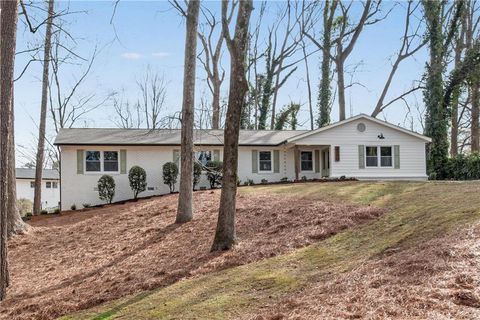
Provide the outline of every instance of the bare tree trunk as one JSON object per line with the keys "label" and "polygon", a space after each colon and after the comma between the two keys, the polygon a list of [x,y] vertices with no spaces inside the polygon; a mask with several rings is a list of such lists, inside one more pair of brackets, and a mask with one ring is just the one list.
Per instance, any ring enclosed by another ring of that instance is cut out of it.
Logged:
{"label": "bare tree trunk", "polygon": [[475,79],[471,87],[471,118],[472,116],[471,125],[471,152],[480,152],[480,132],[479,127],[480,105],[480,81],[477,79]]}
{"label": "bare tree trunk", "polygon": [[346,107],[345,98],[345,92],[344,71],[344,62],[341,58],[336,60],[337,74],[337,81],[339,105],[339,119],[340,121],[345,120],[346,115],[345,114]]}
{"label": "bare tree trunk", "polygon": [[46,32],[44,44],[43,74],[42,85],[42,92],[41,105],[40,120],[36,161],[34,196],[33,213],[35,215],[39,215],[41,210],[41,190],[43,167],[44,163],[46,120],[48,96],[49,74],[50,55],[53,17],[54,11],[54,0],[48,0],[48,18],[46,28]]}
{"label": "bare tree trunk", "polygon": [[[459,87],[457,87],[452,94],[451,111],[451,124],[450,147],[450,156],[453,157],[457,156],[458,152],[458,136],[459,132],[458,113],[458,109],[460,96],[461,92]],[[456,42],[455,53],[455,68],[458,68],[461,62],[461,57],[463,46],[463,39],[459,38]]]}
{"label": "bare tree trunk", "polygon": [[0,300],[4,300],[9,282],[7,246],[7,238],[8,200],[10,193],[9,183],[8,179],[10,167],[12,164],[9,160],[9,151],[13,134],[11,122],[13,121],[12,109],[13,91],[13,78],[16,40],[17,10],[17,1],[1,1],[0,13],[1,11],[0,21],[1,25],[0,30],[0,65],[0,145]]}
{"label": "bare tree trunk", "polygon": [[181,174],[176,223],[183,223],[191,220],[193,216],[192,200],[193,194],[193,127],[194,123],[195,81],[196,57],[198,17],[200,5],[200,1],[192,0],[188,3],[187,14],[185,52],[183,96],[182,115],[181,142]]}
{"label": "bare tree trunk", "polygon": [[222,1],[222,24],[224,36],[231,56],[231,62],[230,69],[231,71],[228,106],[224,136],[224,149],[223,170],[222,187],[217,225],[214,241],[211,250],[213,251],[228,250],[235,244],[235,220],[236,202],[238,159],[238,144],[240,125],[241,113],[245,103],[245,98],[248,91],[248,83],[246,77],[246,71],[245,58],[247,53],[248,33],[249,22],[253,5],[252,0],[242,0],[239,3],[234,39],[230,38],[227,20],[227,9],[230,1]]}
{"label": "bare tree trunk", "polygon": [[310,79],[309,67],[308,58],[306,51],[305,44],[303,40],[302,41],[302,49],[305,67],[306,74],[306,78],[308,97],[309,110],[310,122],[310,129],[314,131],[314,117],[312,101],[312,93]]}

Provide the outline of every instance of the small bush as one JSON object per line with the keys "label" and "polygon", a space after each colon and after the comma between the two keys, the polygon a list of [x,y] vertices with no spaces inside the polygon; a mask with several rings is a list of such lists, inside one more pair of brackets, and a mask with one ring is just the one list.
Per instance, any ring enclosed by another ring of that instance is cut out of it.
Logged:
{"label": "small bush", "polygon": [[115,193],[115,182],[113,177],[109,175],[103,175],[98,181],[97,185],[98,187],[98,191],[100,200],[102,200],[106,201],[110,204],[112,203]]}
{"label": "small bush", "polygon": [[32,212],[26,212],[25,215],[27,217],[32,217],[33,216]]}
{"label": "small bush", "polygon": [[261,180],[262,185],[263,184],[267,184],[268,182],[268,180],[264,178]]}
{"label": "small bush", "polygon": [[306,176],[302,176],[301,178],[301,182],[302,180],[303,182],[307,181],[307,177]]}
{"label": "small bush", "polygon": [[60,209],[58,208],[56,208],[53,213],[56,214],[60,214]]}
{"label": "small bush", "polygon": [[168,185],[169,187],[170,193],[173,193],[175,189],[175,185],[177,181],[178,175],[178,169],[177,165],[173,162],[168,162],[163,165],[163,178],[164,184]]}
{"label": "small bush", "polygon": [[209,181],[211,189],[212,188],[213,189],[221,185],[222,176],[223,162],[217,161],[209,161],[207,164],[207,177]]}
{"label": "small bush", "polygon": [[251,186],[255,184],[254,180],[252,179],[248,179],[247,183],[248,183],[249,186]]}
{"label": "small bush", "polygon": [[91,204],[89,203],[84,203],[82,204],[83,208],[85,208],[86,209],[91,207]]}
{"label": "small bush", "polygon": [[199,183],[202,172],[202,168],[203,169],[201,164],[195,161],[194,163],[193,170],[193,187],[194,191],[195,189],[198,184]]}
{"label": "small bush", "polygon": [[48,211],[44,209],[40,211],[40,214],[43,215],[47,215],[48,213]]}
{"label": "small bush", "polygon": [[285,183],[287,183],[289,181],[288,178],[289,177],[284,177],[280,179],[280,182]]}
{"label": "small bush", "polygon": [[77,209],[76,204],[72,204],[70,208],[73,212],[74,211]]}
{"label": "small bush", "polygon": [[129,175],[128,175],[130,186],[132,190],[134,193],[134,199],[137,199],[139,193],[144,192],[146,189],[147,185],[146,178],[147,180],[146,173],[146,172],[142,167],[138,166],[133,166],[129,171]]}

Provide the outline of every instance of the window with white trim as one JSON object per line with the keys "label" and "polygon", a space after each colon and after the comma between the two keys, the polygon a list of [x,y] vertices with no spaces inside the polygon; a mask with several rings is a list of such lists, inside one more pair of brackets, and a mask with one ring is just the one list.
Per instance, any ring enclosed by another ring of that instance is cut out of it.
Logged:
{"label": "window with white trim", "polygon": [[99,151],[86,151],[85,154],[85,164],[86,162],[85,170],[88,172],[100,172],[101,170],[101,152]]}
{"label": "window with white trim", "polygon": [[31,181],[30,184],[30,188],[35,188],[35,181]]}
{"label": "window with white trim", "polygon": [[259,171],[266,172],[271,172],[272,170],[272,152],[270,151],[259,151]]}
{"label": "window with white trim", "polygon": [[118,152],[116,151],[104,151],[103,154],[103,171],[110,172],[118,172],[119,165],[118,160]]}
{"label": "window with white trim", "polygon": [[313,171],[313,152],[311,151],[301,151],[300,153],[301,171]]}
{"label": "window with white trim", "polygon": [[57,189],[58,187],[58,182],[52,182],[52,188]]}
{"label": "window with white trim", "polygon": [[393,148],[390,146],[366,146],[365,155],[366,167],[393,167]]}
{"label": "window with white trim", "polygon": [[119,172],[119,151],[85,151],[85,172]]}
{"label": "window with white trim", "polygon": [[52,187],[52,183],[49,181],[47,181],[46,184],[46,188],[50,189]]}
{"label": "window with white trim", "polygon": [[392,147],[388,146],[383,146],[381,147],[380,148],[380,155],[381,159],[380,160],[381,167],[392,167],[393,165],[393,152]]}

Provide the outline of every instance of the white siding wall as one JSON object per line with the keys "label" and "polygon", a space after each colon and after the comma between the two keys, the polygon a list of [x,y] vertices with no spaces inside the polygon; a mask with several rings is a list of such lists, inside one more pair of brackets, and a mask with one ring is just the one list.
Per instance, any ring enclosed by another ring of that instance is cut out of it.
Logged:
{"label": "white siding wall", "polygon": [[[305,138],[294,142],[299,146],[299,150],[311,150],[324,148],[330,145],[330,177],[355,177],[361,179],[426,179],[425,152],[425,142],[412,136],[365,119],[360,119]],[[173,160],[173,150],[180,147],[143,146],[113,147],[61,146],[62,210],[68,210],[73,203],[80,209],[85,202],[92,205],[101,203],[96,190],[97,182],[103,173],[91,173],[77,174],[77,149],[101,151],[127,149],[127,172],[133,165],[139,165],[147,171],[147,186],[155,189],[140,193],[140,197],[169,193],[168,186],[163,184],[162,173],[162,164]],[[261,183],[262,178],[274,183],[286,176],[289,180],[295,179],[294,149],[290,146],[279,147],[239,147],[239,169],[238,174],[242,184],[250,178],[256,183]],[[400,169],[388,168],[371,168],[359,169],[358,145],[387,146],[400,145]],[[280,172],[252,172],[252,150],[265,151],[279,150],[280,166]],[[119,201],[133,198],[128,179],[128,174],[112,174],[116,182],[116,193],[114,201]],[[309,179],[322,177],[320,173],[310,172],[299,172],[299,178],[305,176]],[[199,147],[198,150],[220,150],[220,159],[223,159],[223,147]],[[334,162],[334,146],[340,146],[340,162]],[[357,125],[360,121],[366,124],[366,129],[364,133],[357,132]],[[207,178],[203,175],[199,186],[208,186]],[[386,139],[381,140],[377,137],[382,132]],[[320,159],[320,168],[323,163]]]}
{"label": "white siding wall", "polygon": [[[360,119],[310,136],[294,142],[298,144],[331,144],[331,150],[330,155],[331,163],[330,177],[355,177],[361,179],[426,179],[425,142],[420,139],[391,128],[376,123],[367,119]],[[360,169],[359,164],[358,145],[379,146],[389,146],[400,145],[400,169],[388,168],[380,168],[382,167]],[[340,162],[334,162],[334,146],[340,146]],[[362,132],[357,131],[357,124],[363,122],[366,126],[366,130]],[[378,139],[378,135],[382,133],[385,139]]]}
{"label": "white siding wall", "polygon": [[[60,199],[60,185],[59,180],[42,180],[42,208],[52,208],[58,206]],[[24,198],[29,200],[33,202],[34,198],[34,188],[31,188],[30,183],[35,180],[23,179],[17,179],[16,182],[17,195],[17,199]],[[46,188],[46,181],[56,181],[58,184],[58,188]]]}
{"label": "white siding wall", "polygon": [[[131,199],[133,195],[129,185],[128,174],[110,173],[91,173],[77,174],[77,149],[97,151],[114,151],[122,149],[127,150],[127,172],[133,165],[138,165],[145,169],[147,174],[147,186],[155,190],[147,190],[138,196],[143,197],[169,193],[168,186],[163,183],[162,172],[163,164],[173,160],[173,150],[180,147],[145,146],[107,147],[75,146],[61,146],[61,153],[62,201],[62,210],[69,210],[73,203],[80,209],[85,204],[95,205],[102,203],[98,198],[98,192],[96,188],[98,179],[104,174],[112,175],[116,183],[116,192],[114,201]],[[285,176],[292,181],[295,177],[294,168],[294,156],[293,149],[287,149],[283,147],[239,147],[239,178],[242,184],[250,178],[256,183],[261,183],[263,178],[271,182],[278,181]],[[265,172],[252,173],[252,150],[260,151],[265,150],[271,151],[280,150],[280,173]],[[198,150],[208,151],[219,150],[221,161],[223,158],[223,147],[203,147]],[[319,173],[309,172],[301,172],[299,177],[305,176],[309,179],[321,177]],[[199,186],[209,186],[206,176],[202,175]],[[176,188],[178,191],[178,182]]]}

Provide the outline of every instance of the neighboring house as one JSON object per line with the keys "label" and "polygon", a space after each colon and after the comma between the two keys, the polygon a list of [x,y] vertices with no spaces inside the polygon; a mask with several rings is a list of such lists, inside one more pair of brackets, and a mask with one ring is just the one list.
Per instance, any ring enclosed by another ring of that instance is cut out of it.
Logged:
{"label": "neighboring house", "polygon": [[[313,131],[263,131],[241,130],[239,141],[238,175],[241,184],[250,179],[259,184],[264,179],[270,182],[280,181],[283,177],[289,180],[310,179],[325,177],[339,178],[343,176],[361,179],[388,179],[421,180],[427,179],[426,171],[425,146],[431,139],[411,131],[362,114]],[[146,169],[148,189],[140,195],[147,196],[169,193],[168,186],[163,184],[162,173],[163,164],[170,161],[179,163],[180,141],[180,130],[114,129],[86,129],[61,129],[54,142],[61,150],[61,206],[63,210],[69,209],[72,204],[99,204],[97,182],[101,175],[106,174],[112,175],[116,182],[116,191],[114,201],[118,201],[132,198],[132,192],[129,187],[128,170],[136,164]],[[210,160],[223,160],[223,130],[195,130],[195,148],[197,160],[204,163]],[[206,185],[206,181],[203,177],[200,185]]]}
{"label": "neighboring house", "polygon": [[[42,200],[42,208],[47,209],[57,207],[59,206],[60,198],[60,180],[58,170],[48,169],[43,170],[41,186],[42,188],[41,196]],[[17,200],[22,198],[27,199],[33,202],[34,200],[34,191],[35,169],[23,168],[16,168],[16,182]]]}

